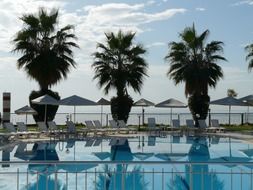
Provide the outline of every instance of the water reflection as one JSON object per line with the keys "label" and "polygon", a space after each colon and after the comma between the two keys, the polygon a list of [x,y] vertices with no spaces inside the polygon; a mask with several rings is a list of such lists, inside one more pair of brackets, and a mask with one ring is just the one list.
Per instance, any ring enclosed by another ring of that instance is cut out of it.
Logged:
{"label": "water reflection", "polygon": [[[148,182],[144,182],[144,177],[141,170],[141,166],[133,166],[130,170],[128,164],[116,164],[116,166],[108,165],[107,164],[103,166],[101,175],[99,174],[97,183],[96,184],[96,189],[98,190],[102,190],[123,189],[128,190],[137,189],[144,190],[148,189]],[[128,140],[127,139],[123,145],[115,145],[111,146],[111,161],[117,160],[118,161],[130,161],[134,159],[133,154],[131,151]]]}
{"label": "water reflection", "polygon": [[[169,185],[168,183],[168,188],[174,190],[186,190],[191,189],[198,190],[202,189],[209,190],[213,189],[218,190],[223,190],[224,188],[224,182],[220,180],[216,174],[209,170],[209,168],[208,164],[203,164],[205,165],[200,164],[188,165],[186,163],[185,168],[185,176],[180,176],[182,175],[177,174],[174,180],[172,180]],[[188,158],[189,162],[206,162],[210,160],[210,156],[208,142],[206,137],[197,137],[199,138],[194,138],[188,154]]]}

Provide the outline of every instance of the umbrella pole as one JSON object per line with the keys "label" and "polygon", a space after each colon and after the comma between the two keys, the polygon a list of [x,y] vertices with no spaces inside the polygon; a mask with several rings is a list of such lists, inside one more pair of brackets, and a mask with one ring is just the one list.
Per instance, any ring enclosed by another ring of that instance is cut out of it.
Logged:
{"label": "umbrella pole", "polygon": [[172,108],[171,108],[170,121],[170,125],[172,125]]}
{"label": "umbrella pole", "polygon": [[247,108],[247,124],[249,124],[249,105]]}
{"label": "umbrella pole", "polygon": [[26,125],[27,123],[27,113],[26,115]]}
{"label": "umbrella pole", "polygon": [[76,114],[75,116],[76,112],[76,106],[74,106],[74,124],[76,120]]}
{"label": "umbrella pole", "polygon": [[145,120],[144,116],[144,112],[145,112],[143,105],[142,108],[142,125],[144,125],[144,120]]}
{"label": "umbrella pole", "polygon": [[103,113],[103,105],[101,105],[101,124],[102,126]]}
{"label": "umbrella pole", "polygon": [[47,116],[47,104],[45,104],[45,110],[44,117],[44,121],[46,124]]}
{"label": "umbrella pole", "polygon": [[231,114],[230,116],[231,110],[231,106],[229,104],[229,126],[231,122],[231,117],[230,119]]}

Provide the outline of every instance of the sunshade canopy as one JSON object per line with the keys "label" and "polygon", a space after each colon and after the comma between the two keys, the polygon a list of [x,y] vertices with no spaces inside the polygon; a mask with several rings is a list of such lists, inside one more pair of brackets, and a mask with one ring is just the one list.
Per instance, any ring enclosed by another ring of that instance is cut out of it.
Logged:
{"label": "sunshade canopy", "polygon": [[93,101],[89,100],[76,95],[74,95],[63,99],[58,102],[59,105],[74,106],[91,106],[98,105]]}
{"label": "sunshade canopy", "polygon": [[102,98],[97,101],[97,105],[110,105],[111,103],[111,102],[103,98]]}
{"label": "sunshade canopy", "polygon": [[43,105],[56,105],[58,104],[58,100],[57,100],[54,98],[46,94],[47,95],[44,95],[32,100],[33,103]]}
{"label": "sunshade canopy", "polygon": [[253,95],[250,95],[243,97],[238,100],[242,100],[240,101],[244,102],[249,104],[249,106],[253,106]]}
{"label": "sunshade canopy", "polygon": [[32,108],[27,105],[23,107],[16,110],[15,111],[16,114],[21,115],[26,115],[30,114],[33,115],[38,113]]}
{"label": "sunshade canopy", "polygon": [[180,101],[172,98],[167,100],[166,100],[155,105],[155,107],[159,107],[170,108],[183,108],[187,107],[187,105]]}
{"label": "sunshade canopy", "polygon": [[215,100],[210,102],[210,104],[216,105],[220,105],[235,106],[247,106],[248,104],[244,102],[233,97],[226,97],[221,99]]}
{"label": "sunshade canopy", "polygon": [[156,105],[154,103],[143,98],[139,100],[134,103],[133,106],[140,106],[145,107],[152,106]]}

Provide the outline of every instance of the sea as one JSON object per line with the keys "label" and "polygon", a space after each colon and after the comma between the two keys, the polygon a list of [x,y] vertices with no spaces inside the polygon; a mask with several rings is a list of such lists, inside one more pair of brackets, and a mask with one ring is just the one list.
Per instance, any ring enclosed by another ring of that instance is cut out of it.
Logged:
{"label": "sea", "polygon": [[[142,125],[147,123],[148,118],[155,118],[157,124],[166,125],[170,125],[172,119],[180,119],[180,125],[185,125],[186,119],[192,119],[191,113],[187,112],[175,112],[171,114],[170,112],[166,113],[162,112],[161,113],[155,112],[156,113],[148,112],[144,112],[144,118],[142,112],[131,112],[128,119],[127,124],[130,125]],[[87,112],[79,112],[75,113],[71,112],[65,112],[63,113],[57,113],[54,120],[58,124],[65,124],[65,122],[70,120],[76,123],[83,123],[87,120],[100,120],[103,126],[108,126],[108,121],[112,119],[112,116],[110,112],[95,112],[91,113]],[[229,124],[229,116],[230,118],[230,124],[239,125],[245,123],[253,123],[253,112],[248,112],[250,113],[245,112],[231,113],[230,114],[223,112],[217,113],[209,113],[207,119],[208,124],[210,119],[218,119],[220,124]],[[19,122],[24,122],[28,124],[35,124],[35,122],[32,115],[17,115],[12,112],[10,121],[14,123]]]}

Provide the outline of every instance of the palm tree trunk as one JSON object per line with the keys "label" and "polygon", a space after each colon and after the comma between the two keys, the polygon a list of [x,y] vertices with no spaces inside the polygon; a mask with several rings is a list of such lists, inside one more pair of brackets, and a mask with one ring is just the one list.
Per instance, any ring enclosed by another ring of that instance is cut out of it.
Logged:
{"label": "palm tree trunk", "polygon": [[198,125],[198,120],[202,119],[204,120],[206,119],[208,115],[208,111],[209,107],[210,97],[208,95],[204,95],[194,94],[195,95],[191,95],[188,99],[188,102],[189,108],[192,114],[192,116],[195,121],[196,125]]}

